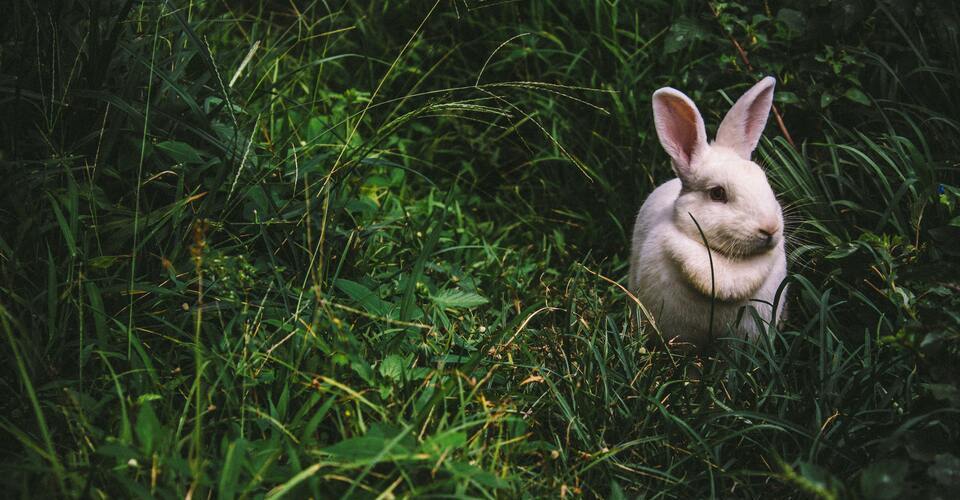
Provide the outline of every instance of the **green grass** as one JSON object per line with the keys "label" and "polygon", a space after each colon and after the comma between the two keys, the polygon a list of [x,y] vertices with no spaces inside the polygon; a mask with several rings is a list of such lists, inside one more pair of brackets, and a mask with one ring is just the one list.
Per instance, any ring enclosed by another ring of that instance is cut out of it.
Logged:
{"label": "green grass", "polygon": [[[0,26],[0,163],[8,192],[0,200],[0,316],[3,338],[0,484],[23,497],[519,497],[700,498],[704,497],[879,498],[948,496],[960,490],[959,268],[956,242],[960,232],[960,106],[955,97],[960,71],[956,8],[917,2],[855,2],[842,14],[830,5],[715,2],[716,15],[701,2],[262,2],[13,2]],[[645,195],[672,173],[653,132],[649,96],[667,84],[688,92],[714,127],[732,98],[765,73],[778,76],[778,105],[797,147],[790,146],[772,120],[758,154],[787,209],[791,255],[788,321],[754,344],[728,338],[701,356],[647,348],[652,332],[624,291],[632,219]],[[727,34],[742,43],[756,72],[746,70]]]}

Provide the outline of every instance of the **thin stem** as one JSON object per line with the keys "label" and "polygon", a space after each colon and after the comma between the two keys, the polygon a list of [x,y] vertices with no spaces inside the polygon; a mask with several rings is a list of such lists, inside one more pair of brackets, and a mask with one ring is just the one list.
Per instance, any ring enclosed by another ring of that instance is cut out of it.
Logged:
{"label": "thin stem", "polygon": [[150,73],[148,80],[144,116],[144,121],[141,139],[141,146],[136,181],[133,232],[133,239],[130,263],[130,274],[128,291],[129,297],[127,331],[127,359],[130,360],[132,352],[132,344],[134,309],[134,289],[137,253],[139,242],[139,226],[141,183],[148,131],[149,118],[155,60],[159,36],[159,27],[165,8],[161,4],[161,11],[156,20],[150,67]]}
{"label": "thin stem", "polygon": [[688,212],[689,217],[690,216],[697,228],[707,251],[709,261],[711,278],[711,294],[708,335],[708,344],[712,344],[713,340],[713,327],[715,308],[715,281],[714,266],[712,258],[712,252],[704,232],[692,213]]}
{"label": "thin stem", "polygon": [[[796,149],[795,142],[787,129],[784,121],[776,105],[772,104],[771,108],[778,126],[789,144]],[[751,73],[755,71],[749,60],[748,55],[741,45],[732,35],[728,33],[727,37],[737,51],[741,59],[746,67]],[[720,21],[718,12],[712,3],[707,3],[714,17],[719,23]],[[721,31],[723,27],[721,23]]]}

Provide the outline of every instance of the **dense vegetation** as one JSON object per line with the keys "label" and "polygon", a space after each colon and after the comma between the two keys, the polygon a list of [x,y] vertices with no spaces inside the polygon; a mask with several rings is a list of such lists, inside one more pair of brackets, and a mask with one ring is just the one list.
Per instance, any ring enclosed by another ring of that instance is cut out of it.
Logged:
{"label": "dense vegetation", "polygon": [[[0,321],[2,357],[0,483],[25,497],[386,497],[420,495],[489,496],[943,498],[960,493],[960,128],[960,8],[938,0],[631,1],[149,1],[17,0],[5,5],[0,41]],[[767,73],[778,78],[776,103],[783,125],[772,118],[757,155],[789,210],[791,286],[789,321],[754,345],[730,338],[701,356],[645,347],[653,329],[635,315],[624,289],[632,217],[646,194],[672,174],[653,130],[649,96],[657,87],[672,85],[694,97],[714,131],[730,100]]]}

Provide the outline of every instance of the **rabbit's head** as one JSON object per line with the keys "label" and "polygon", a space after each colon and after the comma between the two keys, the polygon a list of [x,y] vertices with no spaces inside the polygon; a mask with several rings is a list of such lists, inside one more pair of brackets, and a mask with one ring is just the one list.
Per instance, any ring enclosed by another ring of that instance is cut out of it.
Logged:
{"label": "rabbit's head", "polygon": [[694,103],[683,93],[668,87],[657,90],[653,96],[653,108],[656,128],[661,144],[672,159],[674,169],[681,182],[681,192],[674,205],[673,222],[681,231],[694,240],[703,241],[691,213],[702,230],[711,249],[732,258],[744,258],[768,252],[778,246],[784,236],[782,211],[762,168],[750,159],[764,129],[772,102],[775,80],[767,76],[745,93],[728,112],[719,127],[715,142],[708,143],[703,120]]}

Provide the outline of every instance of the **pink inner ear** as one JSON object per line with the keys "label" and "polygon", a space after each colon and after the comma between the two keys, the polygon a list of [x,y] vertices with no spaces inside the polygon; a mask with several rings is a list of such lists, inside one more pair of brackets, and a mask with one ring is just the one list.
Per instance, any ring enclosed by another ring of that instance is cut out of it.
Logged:
{"label": "pink inner ear", "polygon": [[689,161],[693,155],[696,142],[696,116],[688,106],[678,99],[666,99],[664,103],[669,110],[666,114],[668,122],[668,126],[672,131],[672,135],[671,140],[676,143],[676,147],[682,154],[685,160]]}
{"label": "pink inner ear", "polygon": [[673,160],[678,174],[682,177],[689,173],[690,164],[706,141],[702,118],[692,102],[673,89],[661,89],[655,93],[653,101],[655,124],[661,144]]}
{"label": "pink inner ear", "polygon": [[750,103],[744,125],[745,137],[756,137],[752,144],[754,148],[766,125],[772,101],[773,88],[771,87],[757,97],[757,99]]}
{"label": "pink inner ear", "polygon": [[750,159],[752,153],[756,147],[766,125],[772,103],[775,81],[772,77],[767,77],[756,84],[739,99],[730,110],[722,121],[717,133],[716,144],[730,148],[737,152],[743,158]]}

